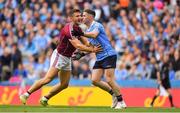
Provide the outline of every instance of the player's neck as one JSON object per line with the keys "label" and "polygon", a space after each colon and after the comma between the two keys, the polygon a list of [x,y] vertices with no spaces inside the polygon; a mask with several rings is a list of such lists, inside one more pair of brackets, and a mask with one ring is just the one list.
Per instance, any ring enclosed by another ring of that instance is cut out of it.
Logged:
{"label": "player's neck", "polygon": [[91,26],[94,20],[93,20],[89,21],[90,22],[86,25],[89,27]]}
{"label": "player's neck", "polygon": [[78,25],[78,23],[72,22],[73,25]]}

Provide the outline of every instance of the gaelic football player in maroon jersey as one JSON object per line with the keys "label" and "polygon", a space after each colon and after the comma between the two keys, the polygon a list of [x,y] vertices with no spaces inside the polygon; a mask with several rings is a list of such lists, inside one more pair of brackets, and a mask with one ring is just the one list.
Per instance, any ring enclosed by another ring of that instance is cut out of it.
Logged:
{"label": "gaelic football player in maroon jersey", "polygon": [[71,11],[70,17],[72,22],[71,23],[67,23],[61,30],[61,32],[59,36],[59,39],[57,47],[53,52],[52,56],[51,57],[50,65],[49,69],[44,78],[41,79],[34,83],[27,91],[27,92],[21,95],[20,94],[20,99],[23,104],[26,104],[26,102],[29,96],[34,92],[39,89],[44,85],[48,84],[49,82],[53,80],[53,79],[57,74],[60,79],[60,83],[59,83],[52,87],[52,88],[47,95],[43,96],[40,100],[40,104],[44,106],[47,106],[48,104],[48,100],[55,95],[60,92],[64,89],[68,87],[69,82],[71,73],[71,59],[73,52],[77,49],[88,52],[98,52],[102,50],[103,49],[99,46],[97,46],[91,47],[93,46],[88,47],[81,43],[76,37],[72,36],[71,32],[72,30],[75,32],[81,30],[78,26],[78,24],[81,19],[81,14],[80,10],[76,9],[75,9]]}

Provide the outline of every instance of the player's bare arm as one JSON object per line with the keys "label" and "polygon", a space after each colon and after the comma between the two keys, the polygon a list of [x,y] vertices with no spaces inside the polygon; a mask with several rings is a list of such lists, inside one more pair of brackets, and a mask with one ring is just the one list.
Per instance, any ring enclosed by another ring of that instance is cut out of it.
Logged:
{"label": "player's bare arm", "polygon": [[[80,41],[85,45],[88,47],[95,47],[88,41],[87,37],[81,36]],[[90,53],[84,52],[85,54],[89,54]]]}
{"label": "player's bare arm", "polygon": [[[78,60],[85,56],[86,55],[90,54],[92,52],[86,52],[78,50],[77,51],[73,53],[72,58],[74,60]],[[92,46],[93,47],[92,43],[91,45],[90,43],[87,39],[86,37],[81,36],[81,38],[79,38],[83,44],[87,46],[88,47]]]}
{"label": "player's bare arm", "polygon": [[88,38],[96,38],[98,36],[99,32],[100,31],[94,30],[90,32],[85,32],[83,36],[87,37]]}
{"label": "player's bare arm", "polygon": [[80,39],[83,44],[89,47],[90,46],[92,46],[89,41],[88,41],[86,37],[82,36],[81,37]]}
{"label": "player's bare arm", "polygon": [[100,45],[96,46],[92,46],[88,47],[87,46],[82,44],[81,41],[74,37],[71,38],[73,39],[69,39],[70,43],[76,48],[82,51],[91,52],[96,52],[94,53],[102,51],[102,47]]}
{"label": "player's bare arm", "polygon": [[99,35],[99,31],[98,28],[96,28],[92,31],[88,32],[84,32],[80,27],[76,26],[75,29],[74,28],[71,32],[72,36],[76,36],[74,37],[78,36],[76,37],[82,37],[83,36],[87,38],[95,38]]}
{"label": "player's bare arm", "polygon": [[71,31],[72,35],[75,36],[81,36],[82,37],[83,36],[87,38],[95,38],[99,35],[99,31],[97,30],[96,29],[90,32],[83,32],[79,27],[79,31]]}

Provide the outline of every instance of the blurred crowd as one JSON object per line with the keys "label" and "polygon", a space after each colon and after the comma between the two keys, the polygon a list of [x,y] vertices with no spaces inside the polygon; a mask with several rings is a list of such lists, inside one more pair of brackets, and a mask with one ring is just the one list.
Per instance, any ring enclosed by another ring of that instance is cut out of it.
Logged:
{"label": "blurred crowd", "polygon": [[[63,26],[67,21],[66,17],[72,8],[86,9],[87,8],[95,10],[96,14],[95,19],[103,24],[110,41],[118,54],[117,68],[115,72],[115,77],[117,80],[136,79],[155,79],[156,77],[154,70],[156,66],[160,67],[163,62],[164,56],[168,56],[169,59],[170,69],[169,75],[171,79],[180,79],[180,4],[179,0],[0,0],[0,81],[15,80],[19,78],[26,78],[30,80],[36,80],[43,77],[49,68],[51,53],[56,47],[55,42]],[[73,66],[72,77],[76,79],[88,79],[91,75],[91,70],[96,59],[94,54],[90,54],[78,61],[72,61]]]}

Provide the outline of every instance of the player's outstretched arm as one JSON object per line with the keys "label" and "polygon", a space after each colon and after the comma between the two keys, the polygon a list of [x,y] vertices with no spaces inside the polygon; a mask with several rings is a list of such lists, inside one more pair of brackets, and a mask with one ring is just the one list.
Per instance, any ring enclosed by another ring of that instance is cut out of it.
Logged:
{"label": "player's outstretched arm", "polygon": [[[83,57],[91,53],[92,52],[86,52],[78,50],[77,51],[73,53],[72,58],[74,60],[79,60]],[[80,37],[82,38],[79,38],[82,43],[88,47],[92,46],[89,42],[87,38],[82,36]]]}
{"label": "player's outstretched arm", "polygon": [[92,46],[86,37],[82,36],[80,37],[82,38],[79,38],[83,44],[89,47],[90,46]]}
{"label": "player's outstretched arm", "polygon": [[88,38],[96,38],[98,36],[99,32],[100,31],[94,30],[90,32],[85,32],[83,36],[87,37]]}
{"label": "player's outstretched arm", "polygon": [[73,39],[69,39],[70,43],[76,48],[82,51],[91,52],[96,52],[94,53],[102,51],[102,47],[100,45],[96,46],[92,46],[88,47],[88,46],[82,44],[77,38],[73,37],[71,38]]}
{"label": "player's outstretched arm", "polygon": [[77,26],[75,26],[71,32],[72,36],[78,36],[76,37],[84,36],[88,38],[96,38],[98,36],[99,32],[98,28],[97,28],[90,32],[83,32],[81,28]]}

